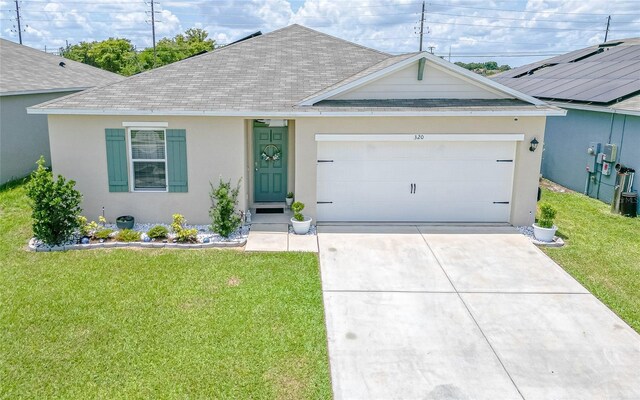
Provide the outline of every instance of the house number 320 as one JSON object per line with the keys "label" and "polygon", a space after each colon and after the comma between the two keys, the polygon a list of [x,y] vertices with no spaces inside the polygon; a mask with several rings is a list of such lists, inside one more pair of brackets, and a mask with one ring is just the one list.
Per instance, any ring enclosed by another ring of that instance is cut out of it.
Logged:
{"label": "house number 320", "polygon": [[418,134],[414,135],[414,140],[424,140],[424,135],[422,134]]}

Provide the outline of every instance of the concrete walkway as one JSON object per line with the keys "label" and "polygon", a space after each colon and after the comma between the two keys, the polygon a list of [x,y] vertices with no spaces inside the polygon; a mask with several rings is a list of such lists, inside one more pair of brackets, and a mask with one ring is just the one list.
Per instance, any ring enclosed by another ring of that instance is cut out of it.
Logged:
{"label": "concrete walkway", "polygon": [[245,247],[245,251],[260,251],[271,252],[276,251],[309,252],[318,252],[317,236],[313,235],[298,235],[288,233],[288,224],[284,223],[253,223]]}
{"label": "concrete walkway", "polygon": [[523,236],[508,227],[353,226],[320,226],[318,237],[333,389],[336,399],[640,399],[640,336]]}

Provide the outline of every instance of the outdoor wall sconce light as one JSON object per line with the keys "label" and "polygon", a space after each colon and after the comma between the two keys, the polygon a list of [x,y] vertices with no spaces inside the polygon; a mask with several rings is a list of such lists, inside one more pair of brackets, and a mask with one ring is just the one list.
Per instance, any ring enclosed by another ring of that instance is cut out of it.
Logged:
{"label": "outdoor wall sconce light", "polygon": [[534,152],[536,149],[539,143],[536,138],[533,138],[530,143],[529,151]]}

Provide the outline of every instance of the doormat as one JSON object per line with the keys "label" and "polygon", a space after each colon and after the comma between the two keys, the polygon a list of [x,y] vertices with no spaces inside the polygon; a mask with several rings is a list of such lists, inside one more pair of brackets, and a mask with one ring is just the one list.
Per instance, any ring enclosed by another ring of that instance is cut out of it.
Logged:
{"label": "doormat", "polygon": [[283,214],[284,212],[284,208],[256,208],[256,214]]}

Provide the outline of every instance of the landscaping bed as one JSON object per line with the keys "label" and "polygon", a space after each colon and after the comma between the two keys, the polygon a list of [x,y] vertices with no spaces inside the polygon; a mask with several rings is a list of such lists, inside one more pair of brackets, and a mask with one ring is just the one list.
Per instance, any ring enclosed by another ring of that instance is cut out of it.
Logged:
{"label": "landscaping bed", "polygon": [[[58,246],[48,246],[35,238],[29,239],[28,250],[43,252],[92,249],[99,248],[133,247],[146,248],[182,248],[186,249],[216,247],[236,247],[246,244],[251,225],[243,225],[227,238],[223,237],[212,231],[210,225],[185,225],[184,229],[193,229],[197,231],[195,242],[191,243],[180,243],[176,238],[176,234],[171,232],[171,226],[167,224],[135,224],[131,230],[140,234],[140,240],[127,242],[117,240],[119,230],[116,224],[105,223],[99,228],[111,231],[106,239],[91,238],[78,232],[68,242]],[[151,229],[158,226],[164,227],[168,232],[166,238],[150,238],[147,234]]]}

